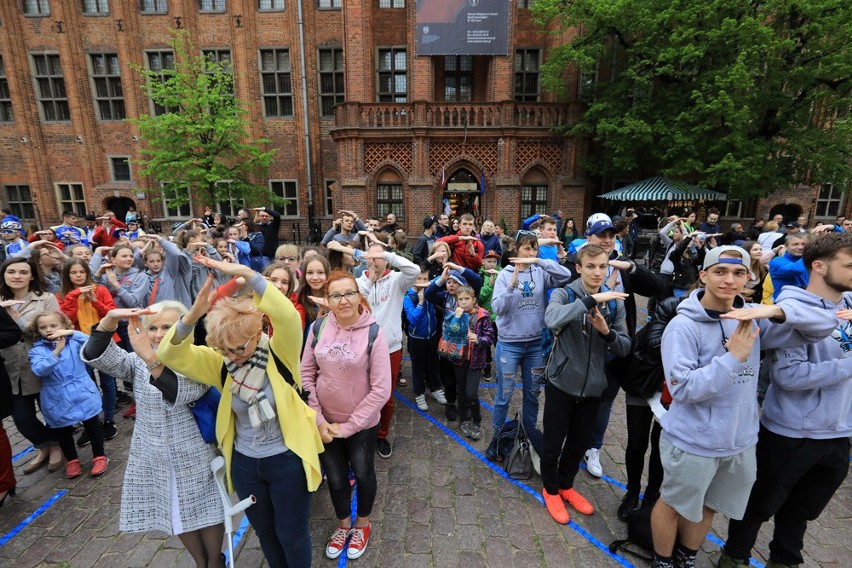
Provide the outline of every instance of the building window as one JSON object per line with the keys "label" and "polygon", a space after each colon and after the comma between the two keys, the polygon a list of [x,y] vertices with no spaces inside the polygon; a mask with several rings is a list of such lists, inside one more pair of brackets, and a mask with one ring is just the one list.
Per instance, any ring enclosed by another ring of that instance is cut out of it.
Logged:
{"label": "building window", "polygon": [[738,199],[730,199],[726,201],[723,217],[740,218],[742,217],[743,207],[743,201]]}
{"label": "building window", "polygon": [[539,81],[540,49],[517,49],[514,64],[515,89],[514,97],[516,101],[523,102],[537,102],[539,99]]}
{"label": "building window", "polygon": [[131,176],[131,171],[129,159],[128,157],[111,157],[109,158],[112,181],[119,182],[127,182],[132,181]]}
{"label": "building window", "polygon": [[199,7],[200,11],[205,12],[224,12],[226,9],[226,0],[199,0]]}
{"label": "building window", "polygon": [[90,54],[93,89],[96,104],[100,120],[124,120],[126,116],[118,57],[116,54]]}
{"label": "building window", "polygon": [[341,9],[341,0],[318,0],[318,7],[321,9]]}
{"label": "building window", "polygon": [[445,56],[444,61],[444,71],[445,101],[450,102],[468,102],[472,101],[473,68],[473,57],[469,55],[462,55],[460,56]]}
{"label": "building window", "polygon": [[815,217],[820,218],[832,218],[840,215],[841,209],[843,202],[843,194],[841,190],[837,188],[831,183],[824,183],[821,187],[817,201]]}
{"label": "building window", "polygon": [[343,50],[339,48],[319,50],[319,77],[320,99],[320,116],[329,117],[334,115],[333,107],[337,104],[345,101]]}
{"label": "building window", "polygon": [[141,12],[144,14],[163,14],[168,12],[167,0],[141,0]]}
{"label": "building window", "polygon": [[285,10],[285,0],[259,0],[258,6],[259,10]]}
{"label": "building window", "polygon": [[[164,83],[172,76],[175,68],[174,61],[174,53],[170,50],[166,51],[152,51],[146,52],[146,56],[148,69],[158,75],[161,82]],[[173,112],[176,108],[162,106],[152,100],[151,103],[154,115],[158,116],[166,113]]]}
{"label": "building window", "polygon": [[293,117],[293,105],[291,73],[292,69],[288,49],[262,49],[260,53],[260,65],[264,116],[269,117]]}
{"label": "building window", "polygon": [[526,9],[530,9],[533,7],[534,3],[535,0],[518,0],[518,7],[521,8]]}
{"label": "building window", "polygon": [[547,210],[547,185],[523,185],[521,197],[521,218],[526,218],[538,212]]}
{"label": "building window", "polygon": [[224,185],[228,185],[227,198],[217,204],[217,211],[227,217],[236,217],[239,210],[245,206],[244,200],[238,197],[233,196],[230,189],[231,180],[221,180],[215,183],[217,186]]}
{"label": "building window", "polygon": [[48,0],[24,0],[23,9],[24,14],[28,16],[48,16],[50,13]]}
{"label": "building window", "polygon": [[191,198],[185,203],[178,206],[174,205],[175,200],[179,194],[183,193],[188,195],[188,191],[186,187],[182,187],[177,185],[171,187],[162,182],[160,183],[161,193],[161,201],[163,208],[165,218],[176,219],[191,218],[193,215],[191,202]]}
{"label": "building window", "polygon": [[269,187],[273,194],[287,201],[281,212],[283,217],[299,217],[299,205],[296,181],[282,180],[269,180]]}
{"label": "building window", "polygon": [[405,8],[405,0],[379,0],[379,8]]}
{"label": "building window", "polygon": [[324,200],[323,211],[324,216],[330,217],[334,215],[333,198],[333,187],[335,183],[335,180],[325,180]]}
{"label": "building window", "polygon": [[83,13],[89,15],[105,15],[109,14],[108,0],[83,0]]}
{"label": "building window", "polygon": [[42,113],[42,119],[46,121],[70,121],[70,114],[59,54],[33,54],[33,59],[35,70],[36,91]]}
{"label": "building window", "polygon": [[378,53],[378,94],[379,102],[407,102],[407,65],[405,48],[379,48]]}
{"label": "building window", "polygon": [[73,212],[79,217],[84,217],[87,213],[82,183],[58,183],[56,186],[58,198],[59,211],[69,211]]}
{"label": "building window", "polygon": [[[224,49],[211,49],[207,50],[202,50],[202,54],[207,61],[221,68],[221,71],[231,76],[231,79],[228,84],[223,90],[227,91],[232,99],[234,93],[233,70],[233,64],[230,50]],[[209,72],[212,76],[213,72]]]}
{"label": "building window", "polygon": [[377,194],[376,198],[377,206],[377,215],[381,220],[389,213],[394,213],[399,220],[403,217],[403,208],[402,187],[402,183],[379,183],[377,186]]}
{"label": "building window", "polygon": [[0,122],[14,122],[14,117],[10,92],[6,73],[2,56],[0,56]]}
{"label": "building window", "polygon": [[32,196],[28,185],[5,185],[5,191],[6,201],[13,214],[21,219],[35,219],[33,201]]}

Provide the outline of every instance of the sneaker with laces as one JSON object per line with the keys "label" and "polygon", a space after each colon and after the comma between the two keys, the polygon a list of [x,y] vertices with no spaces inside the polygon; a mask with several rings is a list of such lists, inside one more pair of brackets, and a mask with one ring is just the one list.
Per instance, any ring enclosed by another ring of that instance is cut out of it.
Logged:
{"label": "sneaker with laces", "polygon": [[331,535],[328,542],[325,553],[329,559],[335,559],[340,556],[346,546],[346,543],[349,532],[348,528],[338,526]]}
{"label": "sneaker with laces", "polygon": [[470,438],[476,441],[482,439],[483,433],[481,426],[477,424],[472,424],[471,429]]}
{"label": "sneaker with laces", "polygon": [[103,434],[105,440],[110,440],[114,439],[117,435],[117,428],[114,422],[110,421],[106,421],[102,423]]}
{"label": "sneaker with laces", "polygon": [[435,391],[429,391],[429,396],[435,400],[438,404],[445,405],[447,404],[447,400],[445,396],[445,393],[443,389],[439,389]]}
{"label": "sneaker with laces", "polygon": [[66,477],[69,479],[74,479],[82,474],[82,470],[79,459],[75,459],[67,462],[65,467],[66,471]]}
{"label": "sneaker with laces", "polygon": [[575,490],[575,489],[572,488],[568,489],[560,489],[559,492],[560,497],[564,499],[576,510],[580,513],[586,515],[590,515],[594,513],[594,508],[588,500],[581,495]]}
{"label": "sneaker with laces", "polygon": [[392,453],[392,447],[387,439],[378,439],[376,445],[377,451],[380,457],[384,459],[388,459]]}
{"label": "sneaker with laces", "polygon": [[570,516],[565,507],[562,498],[559,494],[553,495],[549,494],[546,489],[542,489],[542,493],[545,503],[547,509],[554,521],[560,524],[568,524],[570,520]]}
{"label": "sneaker with laces", "polygon": [[81,448],[86,446],[90,444],[91,442],[89,434],[84,430],[81,434],[77,440],[76,445]]}
{"label": "sneaker with laces", "polygon": [[462,421],[460,427],[462,434],[466,437],[470,438],[471,436],[471,422],[469,421]]}
{"label": "sneaker with laces", "polygon": [[102,475],[106,471],[109,460],[106,456],[98,456],[93,459],[93,463],[91,473],[91,477],[96,477]]}
{"label": "sneaker with laces", "polygon": [[116,406],[125,406],[129,405],[133,403],[133,398],[127,393],[123,391],[118,391],[116,398]]}
{"label": "sneaker with laces", "polygon": [[490,365],[484,369],[482,375],[482,379],[487,382],[491,382],[492,378],[491,366]]}
{"label": "sneaker with laces", "polygon": [[599,449],[591,448],[585,453],[584,458],[588,473],[593,476],[600,478],[603,474],[600,462]]}
{"label": "sneaker with laces", "polygon": [[621,522],[627,522],[629,513],[638,507],[639,501],[639,496],[638,491],[628,491],[622,499],[617,511],[617,516]]}
{"label": "sneaker with laces", "polygon": [[419,410],[424,411],[428,411],[428,403],[427,405],[425,394],[415,396],[415,400],[416,404]]}
{"label": "sneaker with laces", "polygon": [[134,402],[128,409],[124,411],[123,416],[125,418],[132,419],[130,418],[135,419],[136,417],[136,403]]}
{"label": "sneaker with laces", "polygon": [[370,538],[371,530],[371,525],[369,522],[366,526],[354,527],[349,531],[350,538],[347,550],[347,559],[357,559],[365,552]]}

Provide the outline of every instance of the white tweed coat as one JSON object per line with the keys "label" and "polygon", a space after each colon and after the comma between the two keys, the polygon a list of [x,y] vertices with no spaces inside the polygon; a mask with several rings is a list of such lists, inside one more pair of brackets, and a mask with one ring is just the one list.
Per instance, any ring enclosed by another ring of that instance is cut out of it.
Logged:
{"label": "white tweed coat", "polygon": [[172,492],[170,480],[170,467],[174,470],[181,521],[184,533],[224,522],[224,515],[221,502],[210,465],[215,453],[211,446],[204,443],[192,413],[187,404],[200,398],[207,390],[207,386],[186,379],[179,375],[177,397],[174,406],[163,400],[161,391],[150,384],[150,374],[141,358],[125,351],[111,341],[102,356],[88,362],[93,368],[109,373],[120,380],[132,380],[136,404],[136,418],[124,480],[120,516],[120,532],[133,532],[159,530],[172,535]]}

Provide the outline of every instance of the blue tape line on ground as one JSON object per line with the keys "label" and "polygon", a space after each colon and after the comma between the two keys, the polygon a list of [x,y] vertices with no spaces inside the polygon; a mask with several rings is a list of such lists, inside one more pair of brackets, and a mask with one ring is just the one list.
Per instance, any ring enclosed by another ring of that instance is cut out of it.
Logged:
{"label": "blue tape line on ground", "polygon": [[27,454],[35,450],[35,449],[32,445],[24,450],[17,454],[12,457],[12,462],[16,461]]}
{"label": "blue tape line on ground", "polygon": [[[523,491],[531,495],[544,507],[544,501],[541,493],[521,482],[510,478],[503,469],[492,462],[455,433],[431,416],[419,410],[416,405],[398,392],[394,392],[395,396],[415,412],[421,415],[472,454],[493,471]],[[629,561],[619,555],[610,552],[608,547],[571,520],[568,525],[577,532],[621,565],[627,567],[634,567]]]}
{"label": "blue tape line on ground", "polygon": [[[357,485],[353,485],[352,488],[353,488],[351,500],[351,524],[354,528],[357,516]],[[348,546],[345,546],[344,550],[339,558],[337,566],[340,568],[346,568],[348,561],[348,555],[346,549]],[[348,536],[346,543],[348,545]]]}
{"label": "blue tape line on ground", "polygon": [[[482,383],[478,386],[481,388],[495,388],[499,387],[497,383]],[[516,383],[514,388],[522,388],[523,384]]]}
{"label": "blue tape line on ground", "polygon": [[[244,516],[236,532],[232,538],[232,548],[235,552],[239,543],[243,537],[249,526],[249,522],[247,516]],[[225,557],[225,562],[226,566],[229,565],[230,558],[226,549],[223,553]]]}
{"label": "blue tape line on ground", "polygon": [[62,497],[68,493],[68,490],[61,490],[54,494],[53,496],[8,533],[0,538],[0,548],[4,545],[53,505],[57,501]]}

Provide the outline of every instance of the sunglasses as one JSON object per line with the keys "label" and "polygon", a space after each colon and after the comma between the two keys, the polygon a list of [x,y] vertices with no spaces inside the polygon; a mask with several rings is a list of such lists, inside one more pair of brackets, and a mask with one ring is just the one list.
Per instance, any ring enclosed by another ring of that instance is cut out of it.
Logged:
{"label": "sunglasses", "polygon": [[518,230],[515,236],[515,241],[517,242],[521,236],[526,235],[528,235],[535,236],[537,239],[538,235],[534,231],[526,230]]}

